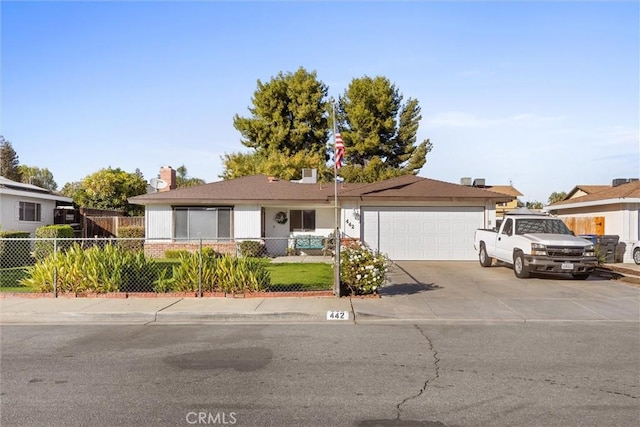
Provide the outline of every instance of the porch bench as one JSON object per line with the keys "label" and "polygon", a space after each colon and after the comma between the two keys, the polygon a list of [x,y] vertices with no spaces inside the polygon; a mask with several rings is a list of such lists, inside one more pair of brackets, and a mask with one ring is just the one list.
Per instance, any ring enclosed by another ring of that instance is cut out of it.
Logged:
{"label": "porch bench", "polygon": [[299,236],[295,236],[295,249],[300,250],[323,250],[325,247],[324,242],[325,238],[323,236],[307,235],[303,235]]}

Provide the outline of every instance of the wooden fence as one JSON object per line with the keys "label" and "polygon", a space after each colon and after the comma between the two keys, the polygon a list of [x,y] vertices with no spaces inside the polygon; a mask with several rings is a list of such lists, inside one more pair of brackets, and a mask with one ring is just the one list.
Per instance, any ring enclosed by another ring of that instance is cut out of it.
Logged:
{"label": "wooden fence", "polygon": [[144,227],[145,225],[144,217],[105,216],[98,217],[88,216],[83,216],[82,219],[83,222],[82,227],[82,237],[118,237],[118,228],[122,227],[137,226]]}
{"label": "wooden fence", "polygon": [[590,234],[601,235],[605,235],[605,217],[601,216],[596,217],[570,217],[562,218],[566,225],[577,235]]}

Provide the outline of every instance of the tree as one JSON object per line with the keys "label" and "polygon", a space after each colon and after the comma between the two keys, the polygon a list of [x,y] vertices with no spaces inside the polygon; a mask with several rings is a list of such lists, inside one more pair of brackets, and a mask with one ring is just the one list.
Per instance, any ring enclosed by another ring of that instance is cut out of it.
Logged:
{"label": "tree", "polygon": [[538,201],[527,201],[525,207],[528,209],[542,209],[543,207],[543,203]]}
{"label": "tree", "polygon": [[270,152],[236,153],[224,155],[223,161],[226,166],[225,170],[221,176],[224,179],[229,179],[258,174],[264,174],[270,176],[274,176],[284,180],[289,180],[300,179],[302,169],[307,168],[314,168],[318,170],[318,179],[321,181],[330,181],[333,177],[333,169],[327,167],[324,153],[316,152],[309,152],[305,150],[290,155],[277,151]]}
{"label": "tree", "polygon": [[188,177],[187,170],[186,166],[182,165],[176,169],[176,188],[190,187],[203,184],[206,182],[202,179],[198,178],[194,178]]}
{"label": "tree", "polygon": [[348,182],[373,182],[401,175],[417,174],[426,162],[426,157],[432,148],[431,141],[425,140],[416,146],[416,135],[421,118],[418,100],[409,98],[403,105],[403,97],[395,86],[385,77],[365,77],[353,80],[343,95],[339,97],[336,115],[337,126],[345,145],[345,165],[340,170],[340,176]]}
{"label": "tree", "polygon": [[65,196],[73,198],[75,204],[84,207],[100,209],[109,209],[122,210],[130,215],[142,213],[143,207],[129,205],[127,198],[138,195],[145,194],[147,190],[147,183],[140,174],[126,172],[118,168],[114,169],[110,167],[98,171],[86,177],[78,183],[68,183],[63,187],[62,192]]}
{"label": "tree", "polygon": [[35,185],[52,191],[57,191],[57,184],[54,179],[52,173],[46,168],[33,167],[25,165],[19,165],[18,168],[20,171],[22,178],[22,182]]}
{"label": "tree", "polygon": [[280,153],[286,157],[304,153],[316,163],[307,162],[307,166],[318,169],[322,168],[328,158],[326,153],[328,136],[327,86],[318,80],[315,72],[308,72],[301,66],[295,73],[279,74],[264,84],[259,79],[252,100],[253,107],[249,108],[250,117],[234,116],[234,126],[242,135],[242,144],[254,150],[248,154],[237,153],[225,154],[222,158],[226,170],[221,177],[238,176],[243,171],[248,170],[267,174],[269,169],[278,168],[277,163],[273,165],[266,160],[282,159],[274,153]]}
{"label": "tree", "polygon": [[551,204],[561,201],[565,200],[565,199],[567,195],[565,192],[553,192],[548,198],[548,203]]}
{"label": "tree", "polygon": [[19,163],[18,156],[12,146],[11,142],[7,140],[0,134],[0,175],[8,179],[18,182],[22,182],[22,177],[19,168],[18,169]]}

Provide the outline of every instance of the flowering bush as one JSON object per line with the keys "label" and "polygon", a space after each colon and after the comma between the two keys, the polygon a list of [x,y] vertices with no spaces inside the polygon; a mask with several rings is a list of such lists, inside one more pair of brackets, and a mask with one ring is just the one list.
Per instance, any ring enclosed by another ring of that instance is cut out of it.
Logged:
{"label": "flowering bush", "polygon": [[386,282],[386,273],[388,272],[387,259],[381,254],[377,254],[360,243],[355,243],[348,246],[342,247],[340,253],[340,273],[341,285],[347,293],[354,295],[374,294]]}

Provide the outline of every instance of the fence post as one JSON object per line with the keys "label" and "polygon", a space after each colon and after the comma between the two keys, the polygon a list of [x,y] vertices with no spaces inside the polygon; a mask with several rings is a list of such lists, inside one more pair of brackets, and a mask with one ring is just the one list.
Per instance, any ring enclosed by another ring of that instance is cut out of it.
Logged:
{"label": "fence post", "polygon": [[199,261],[198,287],[198,297],[202,297],[202,248],[202,239],[200,239],[199,242],[199,256],[198,263]]}
{"label": "fence post", "polygon": [[[57,283],[57,264],[58,263],[54,262],[53,281],[53,286],[54,298],[58,298]],[[57,238],[54,238],[54,245],[53,249],[54,259],[56,259],[57,253]]]}

